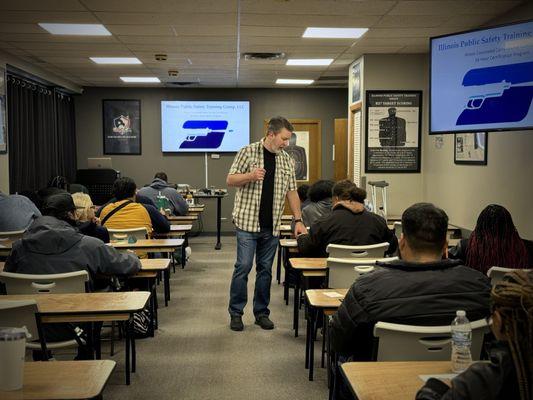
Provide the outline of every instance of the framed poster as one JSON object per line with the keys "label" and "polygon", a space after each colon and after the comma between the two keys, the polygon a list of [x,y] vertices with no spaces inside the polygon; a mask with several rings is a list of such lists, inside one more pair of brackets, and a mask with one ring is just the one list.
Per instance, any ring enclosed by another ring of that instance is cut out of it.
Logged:
{"label": "framed poster", "polygon": [[488,137],[487,132],[477,132],[475,133],[465,133],[455,134],[454,139],[454,164],[475,165],[487,165],[487,149]]}
{"label": "framed poster", "polygon": [[6,102],[5,69],[0,67],[0,154],[7,153],[7,135],[8,137],[6,118],[7,113],[6,112],[7,103]]}
{"label": "framed poster", "polygon": [[366,110],[365,171],[376,173],[382,172],[403,173],[419,173],[421,166],[421,129],[422,91],[366,91]]}
{"label": "framed poster", "polygon": [[354,63],[351,68],[350,72],[351,94],[351,103],[355,103],[361,101],[361,64],[361,60]]}
{"label": "framed poster", "polygon": [[135,155],[141,155],[141,117],[140,100],[103,100],[103,129],[104,155],[126,154]]}

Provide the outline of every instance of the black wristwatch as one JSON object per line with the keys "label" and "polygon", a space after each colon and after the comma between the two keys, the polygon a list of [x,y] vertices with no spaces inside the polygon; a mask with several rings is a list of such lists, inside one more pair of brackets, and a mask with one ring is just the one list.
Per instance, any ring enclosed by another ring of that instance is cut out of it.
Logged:
{"label": "black wristwatch", "polygon": [[303,222],[301,218],[297,219],[295,219],[294,222],[296,223],[301,222],[302,223]]}

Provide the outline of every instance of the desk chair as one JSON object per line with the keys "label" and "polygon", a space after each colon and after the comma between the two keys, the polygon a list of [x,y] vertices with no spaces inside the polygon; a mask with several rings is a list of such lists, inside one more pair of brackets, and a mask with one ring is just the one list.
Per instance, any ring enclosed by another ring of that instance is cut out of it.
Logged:
{"label": "desk chair", "polygon": [[[502,280],[505,275],[506,274],[515,270],[514,268],[510,268],[494,266],[487,271],[487,276],[490,278],[492,286],[494,286],[499,282]],[[525,271],[531,271],[531,269],[525,269]]]}
{"label": "desk chair", "polygon": [[0,282],[5,284],[7,294],[12,295],[20,294],[51,293],[81,293],[86,292],[88,288],[89,276],[88,271],[83,270],[57,274],[29,274],[6,272],[0,272]]}
{"label": "desk chair", "polygon": [[389,243],[387,242],[377,244],[358,246],[351,245],[329,244],[326,249],[330,257],[335,258],[383,258],[385,253],[389,247]]}
{"label": "desk chair", "polygon": [[394,225],[394,231],[395,235],[399,241],[400,237],[401,239],[401,235],[403,232],[402,223],[399,221],[395,221],[393,225]]}
{"label": "desk chair", "polygon": [[21,239],[26,230],[24,229],[25,230],[14,231],[0,232],[0,239],[8,239],[12,241],[17,241],[15,240]]}
{"label": "desk chair", "polygon": [[142,239],[147,239],[148,237],[148,232],[146,228],[144,227],[137,227],[139,228],[119,229],[115,229],[107,228],[111,238],[116,239],[120,238],[121,235],[125,235],[128,237],[132,236],[136,238],[137,240]]}
{"label": "desk chair", "polygon": [[30,300],[10,301],[0,300],[0,326],[9,327],[25,327],[30,335],[26,342],[26,348],[33,350],[42,350],[42,354],[47,354],[46,350],[74,347],[78,346],[77,340],[71,340],[56,342],[45,343],[43,336],[39,334],[36,319],[36,314],[39,310],[35,300]]}
{"label": "desk chair", "polygon": [[[406,325],[383,322],[377,322],[374,327],[374,336],[380,339],[377,352],[377,361],[443,361],[450,360],[451,350],[451,329],[450,325],[440,326],[424,326]],[[471,352],[473,360],[480,360],[484,334],[489,331],[489,327],[485,319],[475,321],[471,322],[472,332],[472,339]]]}
{"label": "desk chair", "polygon": [[327,285],[328,288],[349,288],[357,280],[359,276],[372,271],[376,262],[389,262],[398,260],[398,257],[382,258],[375,259],[369,258],[356,259],[336,258],[331,257],[327,259],[328,272]]}

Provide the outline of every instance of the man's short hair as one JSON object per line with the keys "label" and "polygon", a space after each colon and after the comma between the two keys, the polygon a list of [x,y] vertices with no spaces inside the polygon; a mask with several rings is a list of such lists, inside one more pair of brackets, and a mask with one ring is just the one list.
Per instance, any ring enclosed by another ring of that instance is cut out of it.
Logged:
{"label": "man's short hair", "polygon": [[284,128],[293,133],[294,129],[294,128],[292,124],[285,118],[281,116],[277,116],[270,119],[268,123],[267,130],[267,134],[271,132],[272,133],[276,134],[280,132]]}
{"label": "man's short hair", "polygon": [[416,203],[405,210],[402,216],[402,228],[403,234],[413,252],[414,251],[439,253],[441,251],[445,243],[447,235],[448,217],[444,211],[430,203]]}
{"label": "man's short hair", "polygon": [[335,182],[331,180],[318,180],[309,188],[308,195],[310,202],[318,202],[325,199],[332,197],[332,190]]}
{"label": "man's short hair", "polygon": [[135,181],[131,178],[127,177],[123,177],[116,179],[113,185],[113,194],[117,201],[119,201],[130,198],[135,195],[136,191],[136,185]]}
{"label": "man's short hair", "polygon": [[299,198],[302,203],[307,200],[308,196],[308,191],[310,187],[310,186],[306,184],[301,184],[297,189],[297,191]]}
{"label": "man's short hair", "polygon": [[166,173],[164,172],[157,172],[154,177],[154,179],[160,179],[166,182],[168,182],[168,178]]}

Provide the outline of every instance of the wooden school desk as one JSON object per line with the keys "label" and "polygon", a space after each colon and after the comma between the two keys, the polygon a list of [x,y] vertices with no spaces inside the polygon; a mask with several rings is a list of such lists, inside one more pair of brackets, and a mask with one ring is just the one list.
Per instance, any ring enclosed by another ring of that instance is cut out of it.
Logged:
{"label": "wooden school desk", "polygon": [[349,289],[310,289],[306,291],[307,327],[306,344],[305,367],[309,369],[309,380],[313,381],[314,363],[314,340],[315,342],[314,328],[317,318],[318,312],[322,312],[326,315],[331,315],[338,309],[348,290]]}
{"label": "wooden school desk", "polygon": [[0,398],[4,400],[44,400],[67,399],[92,399],[100,396],[116,364],[113,360],[90,360],[88,361],[64,361],[42,362],[26,362],[24,366],[23,388],[16,391],[0,391]]}
{"label": "wooden school desk", "polygon": [[[131,351],[131,371],[135,373],[136,363],[135,342],[133,332],[133,314],[142,310],[150,298],[150,292],[140,291],[132,292],[110,292],[88,293],[53,294],[11,295],[0,296],[0,301],[13,300],[35,300],[39,311],[36,315],[37,326],[40,333],[42,351],[46,353],[46,345],[42,333],[42,323],[89,322],[126,321],[126,343],[125,347],[126,367],[126,384],[130,385],[130,349]],[[97,346],[97,358],[99,354],[99,346]]]}
{"label": "wooden school desk", "polygon": [[424,382],[419,376],[422,375],[431,375],[452,374],[450,361],[411,361],[409,362],[350,362],[342,364],[341,369],[342,373],[346,379],[355,397],[360,400],[413,400],[418,390],[423,386]]}

